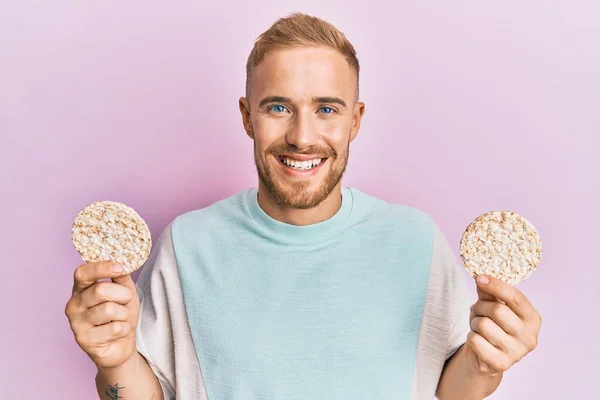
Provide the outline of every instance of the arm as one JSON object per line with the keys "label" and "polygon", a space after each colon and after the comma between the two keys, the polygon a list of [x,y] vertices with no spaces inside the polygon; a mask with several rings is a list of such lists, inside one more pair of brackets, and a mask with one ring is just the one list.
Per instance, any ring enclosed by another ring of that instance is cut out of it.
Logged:
{"label": "arm", "polygon": [[164,400],[163,392],[158,380],[151,370],[148,364],[145,360],[139,353],[135,352],[132,357],[120,366],[111,368],[105,368],[99,367],[96,377],[96,386],[98,393],[100,399],[106,399],[113,400],[120,399],[127,400],[131,399],[156,400]]}
{"label": "arm", "polygon": [[466,355],[470,349],[463,345],[445,364],[436,393],[436,397],[440,400],[451,400],[455,399],[468,400],[479,400],[484,399],[493,393],[499,385],[502,379],[503,374],[499,373],[490,375],[479,374],[470,368],[469,359]]}
{"label": "arm", "polygon": [[483,399],[495,391],[499,384],[505,371],[521,360],[537,347],[538,337],[541,325],[541,316],[522,292],[496,278],[480,275],[476,279],[478,300],[471,308],[470,318],[470,329],[465,343],[447,364],[438,385],[438,395],[441,400],[451,399],[478,400]]}
{"label": "arm", "polygon": [[108,262],[83,264],[75,270],[72,294],[65,308],[76,342],[86,352],[98,369],[96,381],[97,390],[101,399],[163,399],[162,390],[157,378],[146,362],[136,350],[137,345],[135,335],[137,329],[140,312],[140,303],[135,284],[129,274],[123,274],[122,266]]}
{"label": "arm", "polygon": [[[502,380],[504,372],[528,353],[535,348],[541,320],[537,312],[522,293],[497,279],[480,277],[476,282],[477,298],[475,302],[470,294],[464,278],[464,270],[456,260],[453,252],[440,228],[436,226],[436,239],[432,264],[428,321],[425,333],[426,337],[438,337],[438,343],[429,344],[433,350],[429,351],[430,355],[421,361],[422,369],[436,372],[437,376],[435,387],[428,391],[427,384],[428,374],[423,373],[420,377],[420,382],[425,382],[421,391],[431,397],[435,394],[440,400],[459,400],[484,399],[496,390]],[[445,358],[442,359],[441,349],[445,349]]]}

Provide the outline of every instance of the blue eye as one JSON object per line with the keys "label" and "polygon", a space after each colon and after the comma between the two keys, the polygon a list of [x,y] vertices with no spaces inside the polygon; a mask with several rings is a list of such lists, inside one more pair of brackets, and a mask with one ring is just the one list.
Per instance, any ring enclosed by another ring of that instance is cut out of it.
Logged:
{"label": "blue eye", "polygon": [[285,112],[286,108],[282,105],[273,105],[269,108],[273,111],[277,113]]}
{"label": "blue eye", "polygon": [[323,111],[321,112],[328,113],[333,113],[334,111],[334,109],[330,107],[328,107],[324,106],[326,107],[322,107],[319,109]]}

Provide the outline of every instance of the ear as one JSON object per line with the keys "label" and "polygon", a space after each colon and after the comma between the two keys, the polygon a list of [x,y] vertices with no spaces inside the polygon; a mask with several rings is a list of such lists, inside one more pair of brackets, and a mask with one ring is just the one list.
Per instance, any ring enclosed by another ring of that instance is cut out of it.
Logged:
{"label": "ear", "polygon": [[362,102],[357,102],[354,108],[353,117],[353,121],[351,130],[350,135],[350,142],[352,142],[356,137],[358,133],[360,128],[360,124],[365,111],[365,104]]}
{"label": "ear", "polygon": [[252,139],[254,139],[254,133],[252,125],[250,111],[249,102],[247,98],[241,97],[239,100],[239,108],[242,116],[243,126],[248,136]]}

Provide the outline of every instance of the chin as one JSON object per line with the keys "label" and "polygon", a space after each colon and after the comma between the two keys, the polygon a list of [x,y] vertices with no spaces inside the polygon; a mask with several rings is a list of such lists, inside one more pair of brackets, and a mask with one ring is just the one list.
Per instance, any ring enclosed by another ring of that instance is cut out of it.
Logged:
{"label": "chin", "polygon": [[332,167],[333,159],[324,159],[316,165],[303,171],[292,170],[289,165],[285,165],[285,161],[278,157],[270,157],[265,163],[258,168],[259,179],[274,202],[283,208],[292,209],[310,209],[318,206],[329,197],[341,179],[342,173],[334,173],[338,169]]}
{"label": "chin", "polygon": [[280,181],[273,184],[265,184],[266,189],[268,190],[272,197],[278,205],[285,208],[302,209],[310,209],[318,206],[330,196],[336,185],[331,182],[327,182],[327,179],[320,178],[309,182],[305,181]]}
{"label": "chin", "polygon": [[322,200],[320,199],[322,190],[309,188],[313,185],[307,185],[308,182],[287,182],[274,185],[276,186],[273,194],[276,201],[282,206],[300,209],[308,209],[317,206]]}

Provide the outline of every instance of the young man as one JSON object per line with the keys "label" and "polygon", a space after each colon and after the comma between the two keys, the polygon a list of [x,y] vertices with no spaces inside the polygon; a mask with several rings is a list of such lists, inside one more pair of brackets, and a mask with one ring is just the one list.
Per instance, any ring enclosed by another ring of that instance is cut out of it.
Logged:
{"label": "young man", "polygon": [[[246,95],[239,102],[245,132],[253,140],[259,185],[207,207],[179,216],[165,229],[136,284],[111,263],[85,264],[76,270],[73,294],[65,310],[78,343],[98,366],[97,389],[102,398],[143,399],[328,399],[432,399],[484,399],[498,387],[503,372],[536,347],[541,318],[522,293],[498,280],[483,277],[477,288],[478,300],[471,308],[465,277],[439,227],[422,211],[388,203],[340,184],[348,159],[349,146],[358,133],[365,106],[358,100],[359,64],[353,47],[339,30],[319,19],[296,13],[278,21],[258,39],[248,59]],[[111,277],[112,283],[97,283],[97,279]]]}

